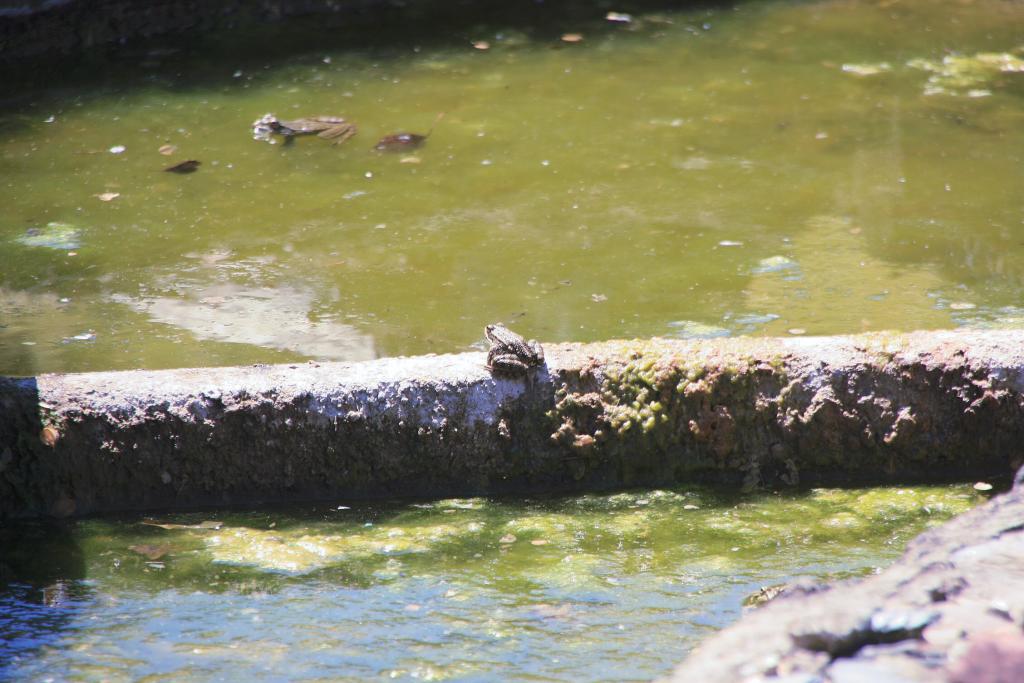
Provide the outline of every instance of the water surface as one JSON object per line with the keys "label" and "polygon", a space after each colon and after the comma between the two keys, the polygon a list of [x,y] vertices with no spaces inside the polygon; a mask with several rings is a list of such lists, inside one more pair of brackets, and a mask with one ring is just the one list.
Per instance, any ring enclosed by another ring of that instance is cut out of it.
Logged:
{"label": "water surface", "polygon": [[744,598],[763,587],[802,577],[832,579],[863,575],[892,562],[912,536],[971,507],[983,498],[965,485],[908,489],[818,489],[803,493],[738,495],[703,487],[522,501],[463,499],[372,506],[352,504],[267,511],[178,514],[156,518],[90,519],[59,526],[0,526],[0,597],[0,679],[73,681],[252,680],[424,680],[609,681],[648,680],[667,673],[698,641],[739,617]]}
{"label": "water surface", "polygon": [[[0,373],[16,373],[372,357],[479,348],[484,324],[501,320],[542,341],[656,336],[816,333],[1021,324],[1024,121],[1024,5],[996,0],[951,3],[941,0],[791,2],[779,0],[669,11],[635,10],[629,23],[605,21],[606,8],[586,7],[540,15],[539,26],[504,17],[477,24],[416,25],[377,34],[298,24],[189,42],[161,41],[88,56],[66,74],[21,75],[0,113]],[[358,136],[338,148],[316,138],[275,146],[251,139],[250,122],[268,111],[282,116],[338,114],[359,124]],[[424,147],[404,155],[373,152],[378,137],[403,130],[424,133],[445,113]],[[161,169],[189,158],[204,164],[192,175],[165,174]]]}

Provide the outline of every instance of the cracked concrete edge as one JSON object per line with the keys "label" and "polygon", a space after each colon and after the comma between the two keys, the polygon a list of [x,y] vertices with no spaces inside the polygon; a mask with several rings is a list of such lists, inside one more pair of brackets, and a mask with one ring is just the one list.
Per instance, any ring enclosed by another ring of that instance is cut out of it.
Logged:
{"label": "cracked concrete edge", "polygon": [[741,338],[694,341],[658,339],[546,345],[547,363],[525,379],[497,379],[486,372],[483,352],[338,363],[95,373],[0,379],[0,518],[327,499],[534,493],[710,481],[749,486],[977,478],[1008,475],[1024,458],[1024,331],[947,331],[812,338]]}
{"label": "cracked concrete edge", "polygon": [[992,683],[1024,680],[1024,488],[1019,484],[1011,491],[913,539],[900,561],[875,577],[828,586],[800,586],[745,616],[734,625],[704,641],[663,683],[699,681],[706,683],[842,683],[892,681],[907,683]]}

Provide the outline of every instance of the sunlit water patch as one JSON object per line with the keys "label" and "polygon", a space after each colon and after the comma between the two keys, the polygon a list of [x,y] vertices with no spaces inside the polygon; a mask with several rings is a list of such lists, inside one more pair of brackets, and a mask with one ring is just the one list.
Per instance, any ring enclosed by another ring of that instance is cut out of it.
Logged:
{"label": "sunlit water patch", "polygon": [[[553,341],[660,335],[817,334],[966,325],[1021,326],[1017,316],[1004,312],[1022,301],[1024,124],[1024,5],[1001,0],[773,1],[656,12],[640,7],[611,21],[593,4],[536,6],[536,25],[511,16],[452,27],[421,22],[387,32],[292,24],[205,40],[132,46],[19,81],[0,113],[0,180],[5,202],[0,228],[0,373],[376,357],[472,349],[486,323],[502,320],[530,337]],[[312,136],[273,146],[252,138],[252,122],[270,111],[279,117],[342,116],[359,128],[343,145]],[[382,136],[433,131],[422,147],[386,154],[373,149]],[[188,159],[202,162],[192,174],[163,171]]]}
{"label": "sunlit water patch", "polygon": [[815,490],[805,493],[739,495],[701,488],[596,495],[518,502],[483,499],[460,499],[375,506],[344,504],[290,510],[168,515],[159,518],[93,519],[61,525],[0,525],[0,677],[24,680],[244,680],[319,679],[644,681],[665,673],[701,639],[739,617],[745,596],[800,575],[824,580],[862,575],[890,563],[914,534],[973,506],[983,498],[967,486],[905,489]]}

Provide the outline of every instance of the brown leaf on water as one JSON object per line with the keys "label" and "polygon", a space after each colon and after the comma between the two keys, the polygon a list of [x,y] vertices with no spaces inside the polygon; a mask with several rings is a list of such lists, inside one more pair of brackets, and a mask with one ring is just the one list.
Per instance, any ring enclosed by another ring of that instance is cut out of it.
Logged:
{"label": "brown leaf on water", "polygon": [[170,167],[163,169],[167,172],[182,174],[194,173],[201,164],[201,162],[196,160],[186,160]]}
{"label": "brown leaf on water", "polygon": [[129,546],[129,549],[153,561],[158,560],[168,553],[170,549],[169,545],[138,544]]}
{"label": "brown leaf on water", "polygon": [[177,146],[169,144],[165,144],[158,148],[158,152],[162,155],[168,156],[174,154],[177,150]]}

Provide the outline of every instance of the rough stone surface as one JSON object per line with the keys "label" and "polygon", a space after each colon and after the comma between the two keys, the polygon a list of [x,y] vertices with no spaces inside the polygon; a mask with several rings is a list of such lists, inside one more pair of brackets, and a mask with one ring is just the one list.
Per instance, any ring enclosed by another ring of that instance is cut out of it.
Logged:
{"label": "rough stone surface", "polygon": [[1006,477],[1024,460],[1024,332],[938,332],[897,335],[791,339],[645,340],[546,345],[547,363],[525,379],[495,379],[484,369],[485,353],[386,359],[364,362],[56,375],[0,380],[0,518],[348,497],[467,495],[596,489],[702,480],[750,486]]}
{"label": "rough stone surface", "polygon": [[1024,680],[1024,486],[1016,489],[913,540],[901,560],[882,574],[859,582],[842,584],[810,594],[794,592],[776,599],[701,645],[666,681],[714,683],[777,683],[797,681],[828,683],[1009,683]]}

